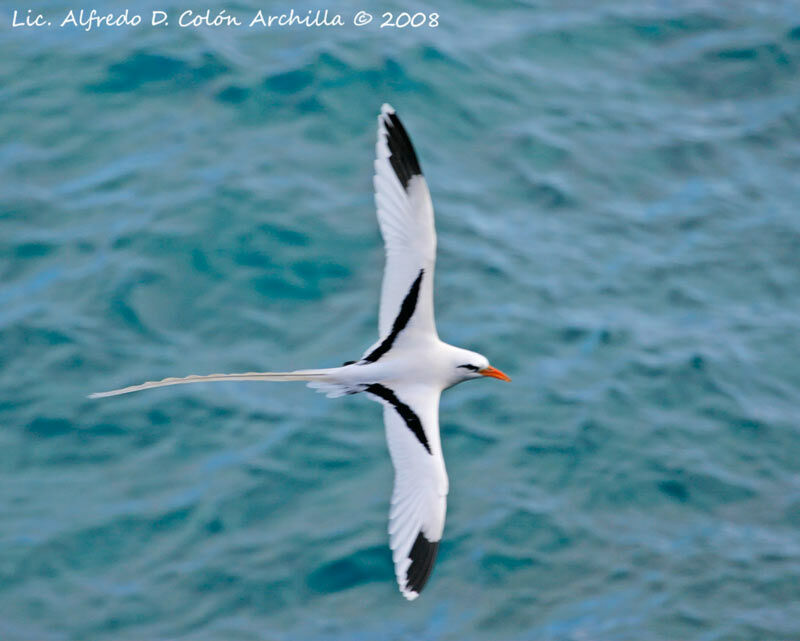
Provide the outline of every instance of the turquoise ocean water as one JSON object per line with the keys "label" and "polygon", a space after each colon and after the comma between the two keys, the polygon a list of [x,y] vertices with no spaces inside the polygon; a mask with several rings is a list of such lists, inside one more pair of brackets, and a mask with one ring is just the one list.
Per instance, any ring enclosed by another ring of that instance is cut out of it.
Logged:
{"label": "turquoise ocean water", "polygon": [[[344,16],[349,26],[329,29],[10,28],[12,10],[31,8],[56,22],[77,5],[51,0],[0,11],[0,639],[735,639],[800,638],[800,213],[800,6],[795,2],[419,2],[321,5]],[[433,577],[419,600],[408,604],[396,589],[385,529],[392,478],[379,405],[359,397],[329,400],[299,385],[226,384],[178,387],[95,402],[86,393],[172,375],[336,365],[357,356],[375,339],[382,252],[370,191],[376,116],[382,101],[392,102],[410,130],[432,190],[438,225],[437,319],[443,339],[484,353],[514,380],[467,383],[444,394],[440,418],[451,489],[445,537]],[[212,2],[203,6],[156,0],[83,6],[114,12],[224,8],[234,15],[316,9],[311,3]],[[439,13],[439,28],[378,29],[384,10]],[[348,23],[360,8],[376,13],[374,23],[359,29]]]}

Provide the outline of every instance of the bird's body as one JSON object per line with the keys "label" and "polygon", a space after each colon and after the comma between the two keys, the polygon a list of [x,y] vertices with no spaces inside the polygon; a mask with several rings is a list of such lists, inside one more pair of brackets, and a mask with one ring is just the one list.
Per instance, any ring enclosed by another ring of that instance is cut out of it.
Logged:
{"label": "bird's body", "polygon": [[433,280],[436,246],[433,210],[429,193],[411,142],[393,109],[385,103],[379,116],[374,180],[377,214],[386,249],[386,262],[379,313],[379,340],[367,349],[359,360],[332,368],[286,372],[258,372],[170,378],[91,395],[93,399],[177,384],[224,381],[302,381],[331,397],[362,393],[383,404],[387,440],[395,471],[389,523],[390,542],[399,587],[406,599],[416,598],[430,576],[444,528],[448,479],[442,453],[438,421],[440,392],[466,379],[485,377],[509,380],[506,375],[490,366],[485,356],[441,342],[436,330],[433,305]]}

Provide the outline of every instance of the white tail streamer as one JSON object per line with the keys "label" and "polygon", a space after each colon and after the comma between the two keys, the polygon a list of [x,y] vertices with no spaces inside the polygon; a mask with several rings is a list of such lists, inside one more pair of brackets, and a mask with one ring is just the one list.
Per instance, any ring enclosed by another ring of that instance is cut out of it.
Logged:
{"label": "white tail streamer", "polygon": [[120,395],[144,390],[181,384],[228,381],[266,381],[277,382],[300,381],[312,381],[325,382],[330,380],[330,373],[340,368],[326,369],[300,370],[289,372],[258,372],[223,374],[199,375],[192,375],[180,378],[172,377],[157,381],[151,381],[140,384],[103,392],[90,394],[88,398],[94,399]]}

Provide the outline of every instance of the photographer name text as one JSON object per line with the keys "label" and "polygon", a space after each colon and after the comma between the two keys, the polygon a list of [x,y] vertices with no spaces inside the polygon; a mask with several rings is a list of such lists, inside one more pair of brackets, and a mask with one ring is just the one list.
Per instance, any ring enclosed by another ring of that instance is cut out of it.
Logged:
{"label": "photographer name text", "polygon": [[375,21],[382,28],[437,28],[441,17],[436,12],[378,12],[374,14],[363,10],[348,14],[336,13],[327,9],[313,9],[303,12],[292,9],[282,13],[268,13],[261,10],[248,15],[234,14],[224,9],[215,11],[186,9],[182,11],[153,10],[146,14],[135,13],[127,9],[116,13],[99,12],[95,9],[70,9],[65,13],[52,18],[29,9],[12,11],[11,24],[12,29],[30,29],[65,28],[78,29],[88,32],[96,29],[137,27],[141,26],[191,28],[205,27],[224,28],[339,28],[347,26],[364,27]]}

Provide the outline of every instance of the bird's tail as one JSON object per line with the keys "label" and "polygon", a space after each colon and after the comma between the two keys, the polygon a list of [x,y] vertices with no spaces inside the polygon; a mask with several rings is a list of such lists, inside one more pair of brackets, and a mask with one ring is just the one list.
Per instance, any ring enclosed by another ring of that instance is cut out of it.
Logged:
{"label": "bird's tail", "polygon": [[257,372],[202,375],[192,375],[181,378],[172,377],[157,381],[153,381],[109,391],[90,394],[89,398],[101,398],[119,395],[149,389],[174,385],[194,383],[228,381],[270,381],[274,382],[297,381],[307,381],[321,383],[334,382],[333,372],[341,368],[301,370],[289,372]]}

